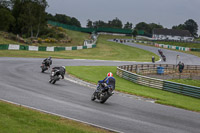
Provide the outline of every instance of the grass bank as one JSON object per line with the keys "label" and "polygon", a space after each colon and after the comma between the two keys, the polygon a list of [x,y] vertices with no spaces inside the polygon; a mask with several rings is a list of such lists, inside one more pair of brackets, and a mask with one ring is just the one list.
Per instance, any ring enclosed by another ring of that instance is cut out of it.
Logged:
{"label": "grass bank", "polygon": [[113,36],[100,36],[97,43],[97,48],[79,50],[67,51],[51,52],[47,52],[37,51],[39,52],[31,51],[5,50],[1,50],[0,55],[0,57],[30,57],[45,58],[49,56],[51,56],[54,58],[61,58],[70,59],[74,58],[83,59],[91,59],[108,60],[112,60],[131,61],[136,61],[151,62],[151,57],[154,56],[156,57],[156,61],[157,59],[158,61],[159,57],[153,53],[129,46],[113,42],[110,42],[106,40],[111,37]]}
{"label": "grass bank", "polygon": [[0,101],[0,133],[107,133],[108,131],[98,128],[91,126],[78,122],[52,115],[43,113],[20,106],[15,105]]}
{"label": "grass bank", "polygon": [[187,96],[177,94],[161,90],[148,87],[139,85],[121,78],[116,75],[116,67],[110,66],[67,66],[66,69],[67,72],[79,78],[92,83],[96,84],[98,80],[104,79],[106,75],[108,72],[112,72],[113,73],[115,78],[116,78],[116,90],[118,91],[127,93],[144,97],[152,98],[157,100],[156,103],[164,104],[189,110],[200,112],[200,108],[199,103],[200,103],[200,99],[194,98]]}
{"label": "grass bank", "polygon": [[195,48],[200,48],[200,44],[198,43],[191,43],[177,42],[171,42],[161,41],[157,41],[154,43],[163,44],[171,45],[184,47]]}
{"label": "grass bank", "polygon": [[[194,55],[200,57],[200,52],[190,51],[183,51],[172,49],[168,49],[170,50],[181,52]],[[155,46],[143,43],[136,43],[139,44],[148,46],[155,47]],[[165,49],[164,47],[163,49]],[[169,48],[165,48],[167,49]],[[199,45],[200,47],[200,44]],[[158,48],[158,47],[157,46],[157,48]]]}
{"label": "grass bank", "polygon": [[[64,35],[65,33],[67,37],[62,39],[63,40],[70,38],[71,42],[63,43],[34,43],[30,44],[20,43],[18,41],[14,41],[9,39],[6,39],[2,36],[4,36],[4,33],[2,32],[0,32],[0,44],[18,44],[22,45],[37,46],[67,46],[65,47],[70,46],[82,46],[84,42],[84,40],[88,40],[90,38],[90,34],[81,32],[74,31],[66,29],[63,29]],[[9,34],[8,32],[7,34]]]}

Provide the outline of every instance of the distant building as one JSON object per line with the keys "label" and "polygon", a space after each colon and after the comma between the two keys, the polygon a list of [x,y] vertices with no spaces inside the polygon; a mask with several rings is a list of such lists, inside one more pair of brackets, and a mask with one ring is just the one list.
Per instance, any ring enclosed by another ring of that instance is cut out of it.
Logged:
{"label": "distant building", "polygon": [[153,40],[172,40],[187,41],[193,41],[194,37],[192,36],[188,30],[184,30],[170,29],[154,29],[153,32],[152,36]]}

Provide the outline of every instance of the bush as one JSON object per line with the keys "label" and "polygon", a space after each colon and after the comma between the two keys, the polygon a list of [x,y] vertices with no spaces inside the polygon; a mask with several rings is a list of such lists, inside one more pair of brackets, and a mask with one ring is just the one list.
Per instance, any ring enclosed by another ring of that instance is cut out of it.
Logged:
{"label": "bush", "polygon": [[65,38],[65,34],[61,33],[58,33],[57,35],[59,39],[62,38],[60,39]]}
{"label": "bush", "polygon": [[57,27],[57,30],[62,32],[66,31],[61,27]]}
{"label": "bush", "polygon": [[40,38],[38,38],[38,43],[42,43],[42,39]]}

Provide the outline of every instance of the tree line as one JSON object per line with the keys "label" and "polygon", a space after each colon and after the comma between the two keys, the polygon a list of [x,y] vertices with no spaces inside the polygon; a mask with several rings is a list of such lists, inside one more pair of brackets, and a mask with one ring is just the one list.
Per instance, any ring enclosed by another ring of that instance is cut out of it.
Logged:
{"label": "tree line", "polygon": [[46,0],[0,0],[0,31],[13,32],[11,33],[17,34],[24,37],[38,38],[40,36],[45,35],[50,33],[50,31],[53,35],[55,32],[51,30],[47,27],[47,20],[57,21],[58,22],[79,27],[81,27],[80,21],[78,21],[78,19],[61,14],[59,14],[53,15],[46,12],[46,8],[48,7],[48,4]]}
{"label": "tree line", "polygon": [[[135,25],[135,27],[133,27],[133,24],[129,22],[128,22],[123,25],[121,20],[117,18],[114,19],[107,22],[105,22],[101,20],[92,22],[89,18],[87,21],[87,28],[95,28],[102,27],[113,28],[128,29],[133,30],[133,35],[135,35],[139,34],[139,31],[143,31],[144,35],[151,36],[152,34],[153,29],[157,28],[164,29],[164,27],[162,25],[154,23],[149,23],[149,24],[144,22],[140,22]],[[184,24],[180,24],[177,26],[172,26],[172,29],[187,30],[190,32],[192,36],[196,37],[198,36],[197,31],[198,33],[198,26],[196,22],[192,19],[189,19],[185,21]]]}
{"label": "tree line", "polygon": [[[68,16],[63,14],[59,14],[53,15],[49,13],[46,12],[46,8],[48,7],[48,4],[46,0],[0,0],[0,30],[2,31],[11,32],[15,34],[19,34],[20,36],[31,37],[36,37],[36,38],[42,35],[44,35],[50,32],[52,32],[48,29],[47,24],[47,20],[50,20],[58,22],[65,24],[81,27],[81,23],[80,22],[77,18]],[[97,28],[101,27],[110,28],[129,29],[133,31],[133,35],[138,35],[139,31],[143,31],[145,35],[151,35],[154,28],[164,28],[162,25],[154,23],[150,23],[140,22],[133,27],[133,25],[131,22],[127,22],[123,25],[122,21],[118,18],[117,17],[112,20],[105,22],[101,20],[95,21],[94,22],[89,19],[87,21],[87,28]],[[182,24],[172,26],[172,29],[174,29],[189,30],[191,34],[195,37],[197,37],[198,27],[197,23],[192,19],[188,19]]]}

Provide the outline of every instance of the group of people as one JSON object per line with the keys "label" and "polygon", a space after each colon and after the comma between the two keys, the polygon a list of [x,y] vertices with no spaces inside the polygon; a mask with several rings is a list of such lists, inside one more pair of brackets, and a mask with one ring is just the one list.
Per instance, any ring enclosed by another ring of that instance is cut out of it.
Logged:
{"label": "group of people", "polygon": [[[112,73],[110,72],[109,72],[104,80],[101,80],[97,82],[103,85],[103,88],[97,87],[96,93],[97,92],[102,91],[102,89],[106,89],[108,87],[112,87],[114,91],[115,87],[115,78],[114,78]],[[54,71],[55,75],[59,76],[60,74],[63,80],[64,79],[65,71],[66,71],[64,66],[60,66],[58,67],[54,67],[53,66],[52,71]],[[52,59],[53,58],[49,57],[45,59],[44,58],[43,62],[49,69],[51,64],[52,66]]]}

